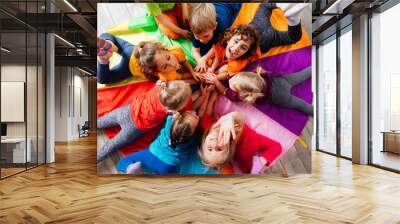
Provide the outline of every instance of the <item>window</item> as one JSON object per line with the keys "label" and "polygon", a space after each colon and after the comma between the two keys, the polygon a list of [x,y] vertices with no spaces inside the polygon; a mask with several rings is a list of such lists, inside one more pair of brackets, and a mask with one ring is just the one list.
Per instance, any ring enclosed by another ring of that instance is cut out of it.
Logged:
{"label": "window", "polygon": [[346,29],[340,37],[340,154],[345,157],[352,158],[352,31],[350,26],[347,31]]}
{"label": "window", "polygon": [[318,149],[324,151],[332,153],[336,153],[336,91],[336,39],[334,38],[332,40],[319,46],[318,51],[318,115],[317,113],[318,119],[318,146],[317,144]]}
{"label": "window", "polygon": [[400,170],[400,133],[394,131],[400,130],[400,66],[399,59],[400,46],[398,43],[398,30],[394,28],[400,19],[400,5],[397,5],[379,14],[375,14],[371,19],[371,79],[370,118],[371,122],[370,129],[372,145],[370,153],[370,159],[372,164],[396,170]]}
{"label": "window", "polygon": [[[44,68],[46,55],[45,50],[45,34],[19,21],[7,14],[0,12],[3,21],[0,31],[0,79],[1,83],[0,88],[1,91],[0,104],[2,132],[2,138],[0,146],[0,179],[4,178],[37,166],[41,164],[45,163],[45,70]],[[44,0],[31,2],[23,1],[6,1],[3,6],[10,6],[10,8],[19,7],[20,11],[19,16],[24,16],[24,13],[34,13],[41,12],[41,6],[45,4]]]}

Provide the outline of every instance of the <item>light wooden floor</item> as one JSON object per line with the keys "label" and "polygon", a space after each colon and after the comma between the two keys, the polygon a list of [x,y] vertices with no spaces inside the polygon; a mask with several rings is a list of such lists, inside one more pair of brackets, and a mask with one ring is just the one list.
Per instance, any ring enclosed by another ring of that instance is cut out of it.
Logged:
{"label": "light wooden floor", "polygon": [[2,178],[8,176],[10,176],[11,175],[25,170],[25,167],[21,168],[1,168],[1,176]]}
{"label": "light wooden floor", "polygon": [[373,155],[373,163],[376,164],[394,169],[399,170],[400,170],[400,154],[397,154],[389,152],[382,152],[378,150],[374,150]]}
{"label": "light wooden floor", "polygon": [[21,174],[0,181],[0,223],[160,223],[312,223],[400,223],[400,175],[368,166],[351,165],[351,162],[318,152],[313,152],[313,173],[293,176],[284,178],[278,176],[214,177],[198,177],[194,176],[178,177],[139,177],[111,175],[98,176],[96,172],[96,137],[92,136],[70,144],[58,144],[56,152],[57,163],[39,167]]}

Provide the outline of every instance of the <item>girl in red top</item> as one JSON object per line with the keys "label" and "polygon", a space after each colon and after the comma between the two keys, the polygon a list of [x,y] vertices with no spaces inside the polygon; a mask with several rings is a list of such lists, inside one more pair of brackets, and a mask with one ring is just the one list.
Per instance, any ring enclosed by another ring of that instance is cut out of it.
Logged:
{"label": "girl in red top", "polygon": [[[261,153],[259,158],[262,166],[266,166],[274,161],[282,151],[281,145],[275,141],[257,133],[246,125],[242,116],[237,112],[231,112],[221,117],[217,120],[210,115],[203,116],[201,124],[205,131],[203,135],[201,146],[198,151],[203,163],[210,168],[219,169],[224,167],[234,160],[241,170],[245,173],[250,173],[253,163],[253,157],[259,153]],[[213,104],[215,100],[212,95],[209,104]]]}
{"label": "girl in red top", "polygon": [[106,142],[98,151],[97,161],[105,160],[105,157],[116,150],[133,141],[147,131],[164,123],[168,114],[176,111],[180,111],[193,101],[191,101],[192,92],[189,84],[179,80],[167,82],[160,81],[149,91],[135,97],[131,104],[116,109],[97,119],[97,128],[103,128],[110,127],[119,125],[121,128],[120,132],[113,138]]}

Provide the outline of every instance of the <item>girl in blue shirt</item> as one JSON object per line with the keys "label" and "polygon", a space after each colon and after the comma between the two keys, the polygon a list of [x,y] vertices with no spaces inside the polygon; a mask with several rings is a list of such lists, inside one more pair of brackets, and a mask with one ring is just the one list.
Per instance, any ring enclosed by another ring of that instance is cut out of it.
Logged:
{"label": "girl in blue shirt", "polygon": [[134,174],[141,173],[143,169],[147,171],[152,171],[158,174],[169,174],[177,172],[177,168],[180,163],[180,155],[198,146],[198,137],[196,133],[199,119],[195,111],[187,111],[181,115],[180,114],[170,115],[167,117],[165,125],[161,130],[156,139],[150,144],[149,148],[129,155],[120,160],[117,164],[117,168],[120,172],[125,173]]}

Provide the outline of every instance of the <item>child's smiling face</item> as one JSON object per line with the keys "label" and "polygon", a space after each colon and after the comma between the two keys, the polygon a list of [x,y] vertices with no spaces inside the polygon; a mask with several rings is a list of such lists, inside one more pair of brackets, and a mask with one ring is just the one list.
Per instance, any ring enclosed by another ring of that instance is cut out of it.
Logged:
{"label": "child's smiling face", "polygon": [[169,72],[178,70],[181,66],[179,63],[178,59],[169,51],[165,50],[163,50],[159,52],[154,56],[154,60],[157,66],[157,70],[161,72]]}
{"label": "child's smiling face", "polygon": [[249,49],[253,43],[253,39],[247,36],[238,34],[235,34],[227,43],[225,54],[227,59],[236,59],[244,55]]}

